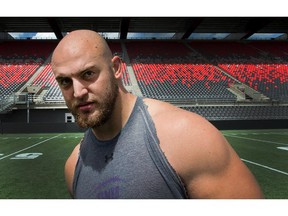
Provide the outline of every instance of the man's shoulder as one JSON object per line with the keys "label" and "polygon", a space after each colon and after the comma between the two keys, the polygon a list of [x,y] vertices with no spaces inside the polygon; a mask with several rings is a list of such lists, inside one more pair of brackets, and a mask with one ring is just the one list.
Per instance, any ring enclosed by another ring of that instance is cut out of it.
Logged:
{"label": "man's shoulder", "polygon": [[147,105],[149,114],[150,114],[154,122],[159,126],[163,127],[167,127],[172,126],[173,128],[178,127],[181,131],[183,127],[184,128],[191,127],[196,129],[195,125],[210,124],[205,118],[195,113],[188,111],[176,106],[166,102],[153,99],[146,98],[143,102]]}
{"label": "man's shoulder", "polygon": [[160,115],[178,115],[178,114],[182,115],[187,112],[188,114],[188,111],[186,111],[176,106],[166,102],[154,99],[148,98],[146,98],[143,100],[146,105],[147,105],[148,109],[149,112],[152,117],[152,118]]}
{"label": "man's shoulder", "polygon": [[219,130],[206,119],[203,117],[197,114],[180,108],[165,102],[154,100],[149,99],[144,101],[148,105],[148,110],[154,123],[160,143],[163,147],[177,144],[177,146],[183,149],[190,148],[188,149],[194,148],[200,146],[204,143],[207,145],[211,145],[215,146],[218,141],[223,143],[223,138]]}
{"label": "man's shoulder", "polygon": [[[203,117],[195,113],[187,111],[166,103],[152,100],[144,101],[148,104],[150,104],[151,116],[154,122],[161,147],[167,158],[178,173],[186,173],[188,169],[192,174],[195,170],[202,169],[201,167],[207,163],[208,156],[213,162],[220,158],[222,158],[223,163],[226,161],[227,143],[219,130]],[[207,167],[212,166],[210,163]],[[211,156],[211,151],[214,154]],[[149,110],[149,105],[148,106],[148,112]]]}
{"label": "man's shoulder", "polygon": [[[150,99],[144,102],[148,105],[148,110],[155,124],[156,129],[158,136],[166,141],[172,140],[176,140],[184,145],[193,146],[193,148],[203,144],[212,146],[213,144],[214,147],[218,145],[226,142],[223,136],[219,130],[211,123],[207,119],[196,113],[191,112],[180,108],[165,102]],[[164,139],[168,137],[170,139]]]}

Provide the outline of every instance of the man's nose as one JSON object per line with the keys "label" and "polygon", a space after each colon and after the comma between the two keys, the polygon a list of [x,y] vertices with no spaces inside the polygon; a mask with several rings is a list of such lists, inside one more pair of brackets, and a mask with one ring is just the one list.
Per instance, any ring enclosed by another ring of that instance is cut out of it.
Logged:
{"label": "man's nose", "polygon": [[88,91],[86,87],[80,82],[76,80],[73,80],[73,87],[74,93],[73,93],[75,98],[81,98],[88,93]]}

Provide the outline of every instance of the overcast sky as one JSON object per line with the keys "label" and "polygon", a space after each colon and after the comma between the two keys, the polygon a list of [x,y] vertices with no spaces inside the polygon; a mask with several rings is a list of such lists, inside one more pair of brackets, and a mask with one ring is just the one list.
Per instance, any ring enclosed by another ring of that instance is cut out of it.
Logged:
{"label": "overcast sky", "polygon": [[[26,38],[35,39],[56,39],[56,37],[54,33],[50,32],[51,33],[10,33],[10,35],[16,39],[28,39]],[[154,33],[128,33],[127,37],[128,39],[135,38],[152,39],[150,38],[167,39],[173,37],[173,33],[158,33],[160,34]],[[229,33],[199,33],[197,34],[193,34],[188,38],[191,39],[210,39],[214,38],[217,39],[221,39],[225,38],[228,34]],[[282,34],[274,34],[270,33],[272,34],[256,34],[252,35],[249,39],[254,39],[258,40],[269,39],[277,37],[278,37]],[[106,38],[113,39],[119,39],[119,34],[117,33],[102,33]]]}

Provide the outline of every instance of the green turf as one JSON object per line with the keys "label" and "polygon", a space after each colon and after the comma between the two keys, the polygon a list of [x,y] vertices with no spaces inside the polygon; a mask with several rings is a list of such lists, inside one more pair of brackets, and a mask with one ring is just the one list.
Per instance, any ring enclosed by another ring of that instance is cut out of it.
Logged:
{"label": "green turf", "polygon": [[[34,134],[22,135],[24,134],[4,135],[0,136],[1,143],[0,146],[0,154],[3,154],[0,159],[12,153],[36,144],[37,145],[33,147],[0,160],[0,168],[1,172],[0,179],[0,199],[6,198],[21,199],[25,198],[48,199],[69,198],[66,188],[63,170],[65,162],[74,147],[79,141],[83,135],[79,133],[75,134],[66,134],[62,135],[56,134]],[[44,154],[34,159],[10,159],[22,153],[41,153]],[[52,137],[56,137],[47,141],[45,141]]]}
{"label": "green turf", "polygon": [[[288,199],[288,151],[279,149],[277,147],[288,147],[288,130],[281,129],[283,130],[249,130],[227,131],[222,132],[241,158],[245,160],[245,163],[257,179],[263,191],[266,198],[271,199]],[[249,162],[258,163],[256,165]]]}
{"label": "green turf", "polygon": [[[67,192],[63,172],[65,162],[75,145],[79,142],[84,133],[67,133],[65,134],[8,134],[0,135],[0,168],[1,172],[0,179],[0,199],[63,199],[70,198]],[[222,132],[232,146],[255,176],[261,186],[266,198],[273,199],[288,199],[288,151],[279,149],[276,147],[288,147],[288,129],[283,130],[226,130]],[[40,153],[43,154],[34,159],[11,159],[24,153]],[[257,163],[258,165],[252,164]]]}

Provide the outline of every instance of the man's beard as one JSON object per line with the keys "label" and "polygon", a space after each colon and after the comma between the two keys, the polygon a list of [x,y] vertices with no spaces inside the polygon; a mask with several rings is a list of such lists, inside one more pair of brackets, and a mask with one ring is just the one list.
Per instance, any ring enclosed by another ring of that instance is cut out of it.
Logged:
{"label": "man's beard", "polygon": [[83,128],[88,128],[90,127],[95,128],[104,125],[110,118],[113,112],[118,94],[118,86],[115,81],[113,83],[112,81],[110,88],[106,90],[106,92],[103,98],[103,101],[94,101],[95,106],[98,112],[97,114],[93,113],[92,115],[79,113],[75,108],[73,105],[71,111],[75,118],[78,125]]}

